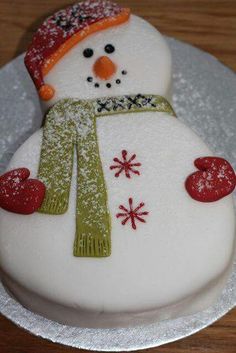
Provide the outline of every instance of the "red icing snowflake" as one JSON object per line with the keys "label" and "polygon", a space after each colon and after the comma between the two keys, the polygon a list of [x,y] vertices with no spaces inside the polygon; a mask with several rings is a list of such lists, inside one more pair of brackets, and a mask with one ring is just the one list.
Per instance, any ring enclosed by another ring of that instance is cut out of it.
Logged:
{"label": "red icing snowflake", "polygon": [[128,152],[126,150],[122,150],[122,156],[123,160],[118,159],[117,157],[112,160],[117,164],[110,166],[111,171],[112,170],[117,169],[119,170],[115,173],[115,177],[119,177],[122,172],[124,172],[127,178],[131,178],[131,173],[138,175],[140,175],[140,172],[137,170],[133,168],[136,167],[140,167],[141,165],[142,164],[138,162],[134,162],[135,158],[136,158],[136,154],[133,154],[128,160],[127,157]]}
{"label": "red icing snowflake", "polygon": [[133,208],[133,199],[131,198],[130,197],[128,201],[129,203],[129,209],[122,205],[119,206],[119,209],[125,212],[120,213],[117,213],[116,217],[119,218],[124,218],[121,224],[124,225],[130,220],[131,221],[131,225],[134,230],[136,230],[136,222],[139,221],[143,223],[146,223],[146,221],[143,217],[143,216],[147,216],[150,213],[146,211],[141,211],[145,204],[142,202],[135,208]]}

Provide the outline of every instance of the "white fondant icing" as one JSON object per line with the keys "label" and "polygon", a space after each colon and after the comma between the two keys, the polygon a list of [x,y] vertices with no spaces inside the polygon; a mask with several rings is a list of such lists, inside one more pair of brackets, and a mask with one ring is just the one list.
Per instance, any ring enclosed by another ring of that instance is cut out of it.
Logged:
{"label": "white fondant icing", "polygon": [[[45,77],[45,82],[53,86],[56,91],[54,98],[48,102],[44,103],[47,107],[62,98],[72,98],[89,99],[107,96],[144,93],[149,94],[158,94],[170,99],[171,79],[171,55],[168,47],[164,39],[161,35],[154,27],[144,20],[132,14],[130,19],[127,23],[101,31],[89,36],[69,51],[51,70]],[[107,80],[103,80],[96,78],[93,72],[93,65],[98,58],[105,55],[108,56],[117,66],[117,71],[114,76]],[[95,54],[90,58],[84,58],[83,51],[87,48],[92,48]],[[108,44],[113,44],[115,48],[115,52],[111,54],[107,54],[103,48]],[[86,78],[90,76],[93,77],[93,82],[88,82]],[[95,82],[100,84],[99,88],[94,87]],[[106,87],[107,82],[111,84],[111,88]],[[123,70],[127,71],[127,75],[122,75]],[[117,79],[121,80],[120,84],[115,83]]]}
{"label": "white fondant icing", "polygon": [[[184,186],[185,178],[194,171],[193,161],[198,157],[212,154],[202,141],[188,128],[176,119],[163,113],[153,113],[149,112],[98,118],[97,123],[99,146],[108,193],[108,198],[112,224],[112,255],[107,258],[77,258],[73,256],[73,244],[75,232],[75,213],[76,167],[74,162],[74,167],[69,210],[65,215],[55,216],[36,213],[29,216],[17,215],[1,210],[0,215],[0,257],[4,283],[17,299],[29,308],[48,317],[65,323],[90,327],[127,326],[160,319],[185,315],[204,309],[214,301],[222,290],[231,263],[235,230],[233,203],[231,195],[215,203],[201,203],[193,200],[186,192]],[[8,169],[24,166],[29,168],[34,178],[37,174],[42,132],[38,131],[20,147],[11,161]],[[141,175],[128,180],[123,174],[117,179],[109,168],[114,157],[119,155],[122,149],[137,154],[137,160],[143,165],[139,168]],[[135,204],[143,201],[149,214],[146,218],[147,223],[138,223],[136,232],[131,228],[129,223],[123,226],[116,216],[120,204],[127,205],[130,195],[134,200]]]}
{"label": "white fondant icing", "polygon": [[[233,204],[231,196],[210,204],[195,202],[185,191],[184,184],[186,177],[194,171],[193,161],[198,157],[212,154],[199,138],[178,120],[163,113],[138,113],[99,118],[96,123],[101,157],[108,193],[108,199],[112,225],[112,255],[107,258],[78,258],[73,256],[73,245],[75,233],[76,162],[74,166],[69,207],[67,214],[54,216],[36,213],[29,216],[20,215],[0,210],[0,257],[1,277],[7,289],[26,307],[47,317],[63,323],[91,327],[127,326],[190,314],[208,307],[217,297],[224,286],[231,263],[235,229]],[[56,90],[55,96],[49,103],[45,103],[46,108],[62,98],[70,97],[85,99],[126,94],[158,94],[170,99],[171,77],[171,57],[168,47],[159,32],[144,20],[132,15],[127,23],[91,35],[73,48],[58,62],[45,78],[45,82],[51,84]],[[21,146],[7,168],[29,167],[32,177],[37,177],[42,131],[38,131]],[[134,175],[130,181],[123,174],[117,179],[109,168],[114,158],[120,156],[122,149],[137,154],[137,160],[141,163],[140,176]],[[149,214],[146,218],[147,223],[138,223],[135,232],[128,222],[124,227],[116,216],[120,204],[127,205],[129,197],[133,197],[135,205],[143,201]],[[117,73],[109,80],[103,81],[95,77],[92,68],[97,58],[106,54],[117,66]],[[94,49],[94,56],[89,59],[83,58],[83,50],[88,47]],[[117,50],[110,55],[103,52],[106,44],[113,44]],[[86,81],[89,76],[93,77],[93,82]],[[101,87],[94,88],[96,81]],[[127,71],[127,75],[122,75],[123,70]],[[105,87],[109,81],[111,88]],[[121,80],[120,84],[115,83],[117,79]]]}

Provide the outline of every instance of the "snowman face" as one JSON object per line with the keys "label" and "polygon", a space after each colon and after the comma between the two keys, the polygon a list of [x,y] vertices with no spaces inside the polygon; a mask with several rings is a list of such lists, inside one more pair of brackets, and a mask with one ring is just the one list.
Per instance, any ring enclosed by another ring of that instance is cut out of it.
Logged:
{"label": "snowman face", "polygon": [[169,50],[161,34],[152,26],[142,19],[136,16],[131,16],[130,20],[126,23],[96,33],[89,36],[72,48],[50,71],[44,78],[45,82],[53,86],[56,92],[54,98],[44,104],[48,106],[63,98],[91,99],[100,97],[142,93],[157,94],[168,97],[171,80],[171,58]]}

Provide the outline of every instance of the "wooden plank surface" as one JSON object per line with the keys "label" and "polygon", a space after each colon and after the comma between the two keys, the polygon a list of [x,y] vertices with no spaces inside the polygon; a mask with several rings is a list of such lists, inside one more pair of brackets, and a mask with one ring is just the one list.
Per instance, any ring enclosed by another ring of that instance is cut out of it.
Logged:
{"label": "wooden plank surface", "polygon": [[[116,0],[121,4],[131,7],[132,11],[148,20],[164,34],[174,37],[192,44],[214,55],[221,61],[232,69],[236,71],[236,0]],[[0,0],[0,31],[1,35],[0,46],[0,67],[24,51],[29,43],[33,33],[45,17],[66,5],[72,1],[60,0]],[[143,351],[148,351],[152,353],[236,353],[236,310],[234,309],[216,323],[194,335],[184,339],[161,347]],[[0,353],[75,353],[79,350],[52,343],[32,335],[19,328],[4,317],[0,315]]]}

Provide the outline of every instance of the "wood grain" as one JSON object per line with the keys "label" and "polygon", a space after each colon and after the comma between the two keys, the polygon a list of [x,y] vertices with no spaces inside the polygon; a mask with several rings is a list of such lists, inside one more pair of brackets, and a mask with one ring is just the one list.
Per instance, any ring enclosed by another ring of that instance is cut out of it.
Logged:
{"label": "wood grain", "polygon": [[[148,20],[164,34],[186,41],[207,51],[214,55],[227,65],[236,70],[236,0],[122,0],[118,1],[119,3],[130,7],[135,14],[142,16]],[[71,3],[70,1],[60,0],[0,0],[0,31],[1,35],[0,46],[0,66],[6,63],[26,49],[34,32],[45,17],[66,5]]]}
{"label": "wood grain", "polygon": [[[236,0],[116,0],[120,3],[131,8],[132,12],[145,18],[165,34],[190,43],[214,55],[226,65],[236,71]],[[66,5],[72,1],[58,0],[0,0],[0,31],[1,35],[0,46],[0,67],[26,50],[33,33],[45,17]],[[211,326],[194,335],[179,341],[157,348],[141,351],[155,353],[236,353],[236,310],[231,310],[227,315]],[[21,329],[4,317],[0,315],[0,353],[75,353],[79,350],[52,343],[32,335]]]}

